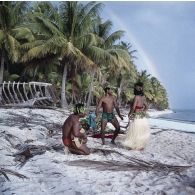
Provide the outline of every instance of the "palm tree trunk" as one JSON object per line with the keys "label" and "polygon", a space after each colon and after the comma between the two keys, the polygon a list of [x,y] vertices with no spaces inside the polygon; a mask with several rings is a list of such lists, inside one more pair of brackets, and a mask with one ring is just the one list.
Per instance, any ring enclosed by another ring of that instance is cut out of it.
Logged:
{"label": "palm tree trunk", "polygon": [[3,81],[4,65],[4,58],[2,53],[1,58],[1,63],[0,76],[0,83],[4,82]]}
{"label": "palm tree trunk", "polygon": [[76,92],[75,87],[74,81],[72,84],[72,94],[73,104],[78,103],[78,101],[76,97],[76,93],[75,90]]}
{"label": "palm tree trunk", "polygon": [[[3,83],[3,79],[4,67],[4,60],[5,62],[3,55],[3,51],[1,57],[1,61],[0,74],[0,84]],[[0,101],[2,98],[1,99],[2,96],[2,84],[0,87]]]}
{"label": "palm tree trunk", "polygon": [[65,91],[67,91],[65,89],[66,85],[67,71],[67,64],[65,64],[64,67],[62,81],[61,97],[61,107],[63,108],[67,108],[68,106],[67,100],[66,99],[66,95]]}
{"label": "palm tree trunk", "polygon": [[92,91],[92,90],[94,86],[93,87],[94,83],[95,70],[95,68],[92,72],[91,80],[89,89],[89,93],[87,103],[87,107],[88,109],[91,103]]}

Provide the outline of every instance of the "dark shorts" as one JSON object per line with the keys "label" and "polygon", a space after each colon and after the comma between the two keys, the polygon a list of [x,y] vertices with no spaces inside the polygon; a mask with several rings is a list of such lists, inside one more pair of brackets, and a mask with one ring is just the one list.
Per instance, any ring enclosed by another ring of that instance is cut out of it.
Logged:
{"label": "dark shorts", "polygon": [[115,120],[115,116],[114,113],[109,113],[103,112],[102,115],[102,120],[109,122],[111,122],[114,118]]}

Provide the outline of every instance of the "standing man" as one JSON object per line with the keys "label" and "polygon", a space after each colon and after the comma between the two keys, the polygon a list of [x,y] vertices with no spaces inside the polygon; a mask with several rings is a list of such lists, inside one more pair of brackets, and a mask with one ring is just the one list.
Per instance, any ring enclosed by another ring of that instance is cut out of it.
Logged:
{"label": "standing man", "polygon": [[96,108],[96,119],[100,118],[99,117],[99,110],[102,106],[103,110],[101,124],[101,136],[103,146],[105,143],[105,129],[108,122],[109,122],[115,127],[115,131],[113,137],[111,141],[112,144],[115,144],[115,139],[117,136],[120,130],[120,126],[118,121],[113,112],[115,108],[119,117],[123,120],[123,118],[121,114],[120,113],[116,99],[116,97],[112,95],[112,92],[110,88],[108,87],[107,86],[104,90],[105,92],[105,96],[102,97],[99,102],[97,107]]}
{"label": "standing man", "polygon": [[85,133],[84,129],[82,129],[79,119],[85,117],[86,113],[85,112],[84,105],[79,103],[78,105],[77,103],[74,109],[74,113],[69,116],[65,121],[62,128],[62,139],[65,146],[67,146],[70,152],[75,154],[88,155],[90,154],[90,151],[86,144],[87,142],[87,137]]}

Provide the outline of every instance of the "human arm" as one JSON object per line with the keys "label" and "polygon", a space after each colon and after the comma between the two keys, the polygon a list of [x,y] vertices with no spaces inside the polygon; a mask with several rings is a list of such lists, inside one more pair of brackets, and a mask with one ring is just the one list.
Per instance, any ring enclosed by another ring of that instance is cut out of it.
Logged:
{"label": "human arm", "polygon": [[79,138],[86,139],[87,139],[87,137],[85,133],[81,133],[80,130],[80,123],[76,121],[74,121],[73,124],[72,131],[72,135]]}
{"label": "human arm", "polygon": [[118,104],[115,97],[114,98],[114,106],[119,117],[123,120],[123,116],[120,114],[120,110],[119,109]]}

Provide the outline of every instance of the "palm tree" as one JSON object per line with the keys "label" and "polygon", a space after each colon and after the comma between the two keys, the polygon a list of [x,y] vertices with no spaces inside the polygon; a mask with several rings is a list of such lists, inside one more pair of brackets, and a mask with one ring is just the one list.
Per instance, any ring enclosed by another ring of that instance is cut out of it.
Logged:
{"label": "palm tree", "polygon": [[152,76],[146,72],[148,71],[142,71],[139,76],[138,79],[144,83],[144,92],[147,99],[151,106],[152,106],[157,109],[163,109],[168,108],[168,100],[166,91],[164,87],[163,87],[158,79],[154,77],[150,77]]}
{"label": "palm tree", "polygon": [[152,102],[155,108],[156,107],[158,109],[164,109],[168,107],[168,100],[166,91],[159,81],[158,80],[157,78],[153,77],[151,79],[152,90],[152,94],[153,98],[152,97]]}
{"label": "palm tree", "polygon": [[33,40],[34,38],[29,29],[22,25],[23,22],[25,17],[23,17],[26,13],[27,3],[25,2],[3,2],[0,6],[0,50],[1,56],[0,54],[1,60],[0,79],[0,83],[2,83],[3,79],[3,75],[5,63],[7,61],[9,61],[13,63],[18,62],[18,61],[20,57],[20,43],[19,41],[23,42]]}
{"label": "palm tree", "polygon": [[150,78],[151,76],[152,75],[148,74],[146,70],[142,71],[141,71],[138,76],[138,81],[140,81],[144,83],[144,93],[148,101],[151,102],[153,97],[152,94],[152,87]]}
{"label": "palm tree", "polygon": [[129,99],[128,100],[126,96],[128,93],[128,98],[132,99],[131,98],[133,97],[133,93],[132,92],[133,86],[135,82],[136,81],[138,76],[138,72],[136,67],[134,64],[134,59],[136,59],[136,56],[133,54],[137,51],[136,50],[132,50],[132,45],[123,41],[121,41],[120,46],[122,49],[127,50],[130,56],[130,61],[128,70],[127,68],[123,68],[119,73],[117,76],[117,89],[118,89],[117,93],[119,105],[120,106],[122,102],[122,94],[125,99],[125,101],[126,103]]}
{"label": "palm tree", "polygon": [[[83,37],[85,36],[84,32],[88,30],[90,22],[90,16],[95,12],[99,5],[93,3],[89,3],[85,6],[82,6],[76,2],[63,2],[61,6],[60,15],[55,23],[43,17],[39,13],[34,14],[34,22],[31,26],[33,31],[38,35],[42,37],[42,39],[36,42],[33,48],[33,44],[26,44],[22,46],[30,50],[23,56],[23,63],[36,58],[40,59],[47,56],[52,54],[59,57],[60,64],[64,67],[63,70],[62,84],[61,95],[61,106],[63,107],[67,106],[67,103],[65,93],[66,80],[67,76],[68,67],[74,66],[80,66],[83,64],[90,66],[94,63],[87,56],[83,54],[78,45],[83,45],[85,40]],[[81,40],[79,40],[79,36],[83,36]],[[90,9],[90,10],[86,15],[86,11]],[[76,19],[79,19],[78,22]],[[78,26],[79,21],[80,23]]]}
{"label": "palm tree", "polygon": [[[91,2],[85,5],[81,4],[77,2],[68,2],[62,4],[61,12],[61,17],[62,17],[65,24],[64,29],[67,39],[77,47],[89,60],[89,66],[86,64],[81,64],[79,65],[85,68],[87,67],[90,70],[88,71],[93,70],[92,73],[94,75],[94,71],[96,62],[96,58],[93,56],[96,55],[90,47],[95,44],[97,40],[96,41],[97,37],[92,33],[92,27],[93,19],[97,16],[99,11],[101,8],[102,4],[98,3],[97,5],[95,2]],[[73,63],[71,67],[69,68],[71,69],[70,74],[72,86],[72,89],[73,97],[75,97],[76,83],[76,74],[77,72],[80,68]],[[102,56],[98,56],[101,58],[102,60]]]}
{"label": "palm tree", "polygon": [[[53,54],[59,57],[61,65],[64,67],[63,72],[62,83],[61,102],[61,106],[64,107],[66,106],[65,87],[68,69],[71,69],[72,75],[71,74],[72,82],[76,75],[76,70],[80,67],[89,68],[101,63],[104,62],[104,64],[118,64],[120,58],[121,63],[125,64],[125,60],[112,47],[111,49],[99,48],[97,42],[101,40],[95,35],[91,31],[93,19],[97,14],[99,9],[101,8],[101,4],[97,4],[93,2],[83,5],[77,2],[63,2],[61,6],[59,20],[54,23],[45,18],[40,16],[40,13],[34,17],[35,23],[30,26],[41,36],[45,37],[45,40],[41,39],[42,43],[35,43],[35,47],[32,47],[26,44],[25,47],[31,49],[23,57],[23,62],[36,58],[40,59],[50,54]],[[122,55],[121,49],[119,49]]]}
{"label": "palm tree", "polygon": [[[118,30],[120,31],[111,32],[112,26],[112,22],[109,20],[102,22],[101,18],[99,16],[95,21],[93,27],[93,32],[100,38],[96,44],[91,46],[91,49],[95,51],[96,55],[97,55],[95,59],[96,63],[103,72],[102,73],[109,78],[110,74],[106,74],[110,72],[113,78],[113,73],[120,73],[120,71],[124,68],[129,69],[130,67],[130,56],[128,53],[127,49],[121,48],[121,46],[117,43],[123,35],[125,31]],[[92,77],[90,86],[89,91],[89,95],[87,103],[89,107],[91,99],[92,90],[93,86],[93,82],[95,74],[95,68],[92,72]],[[104,60],[102,61],[100,57],[98,57],[98,54],[103,54],[104,56]],[[97,59],[99,58],[100,60]]]}

